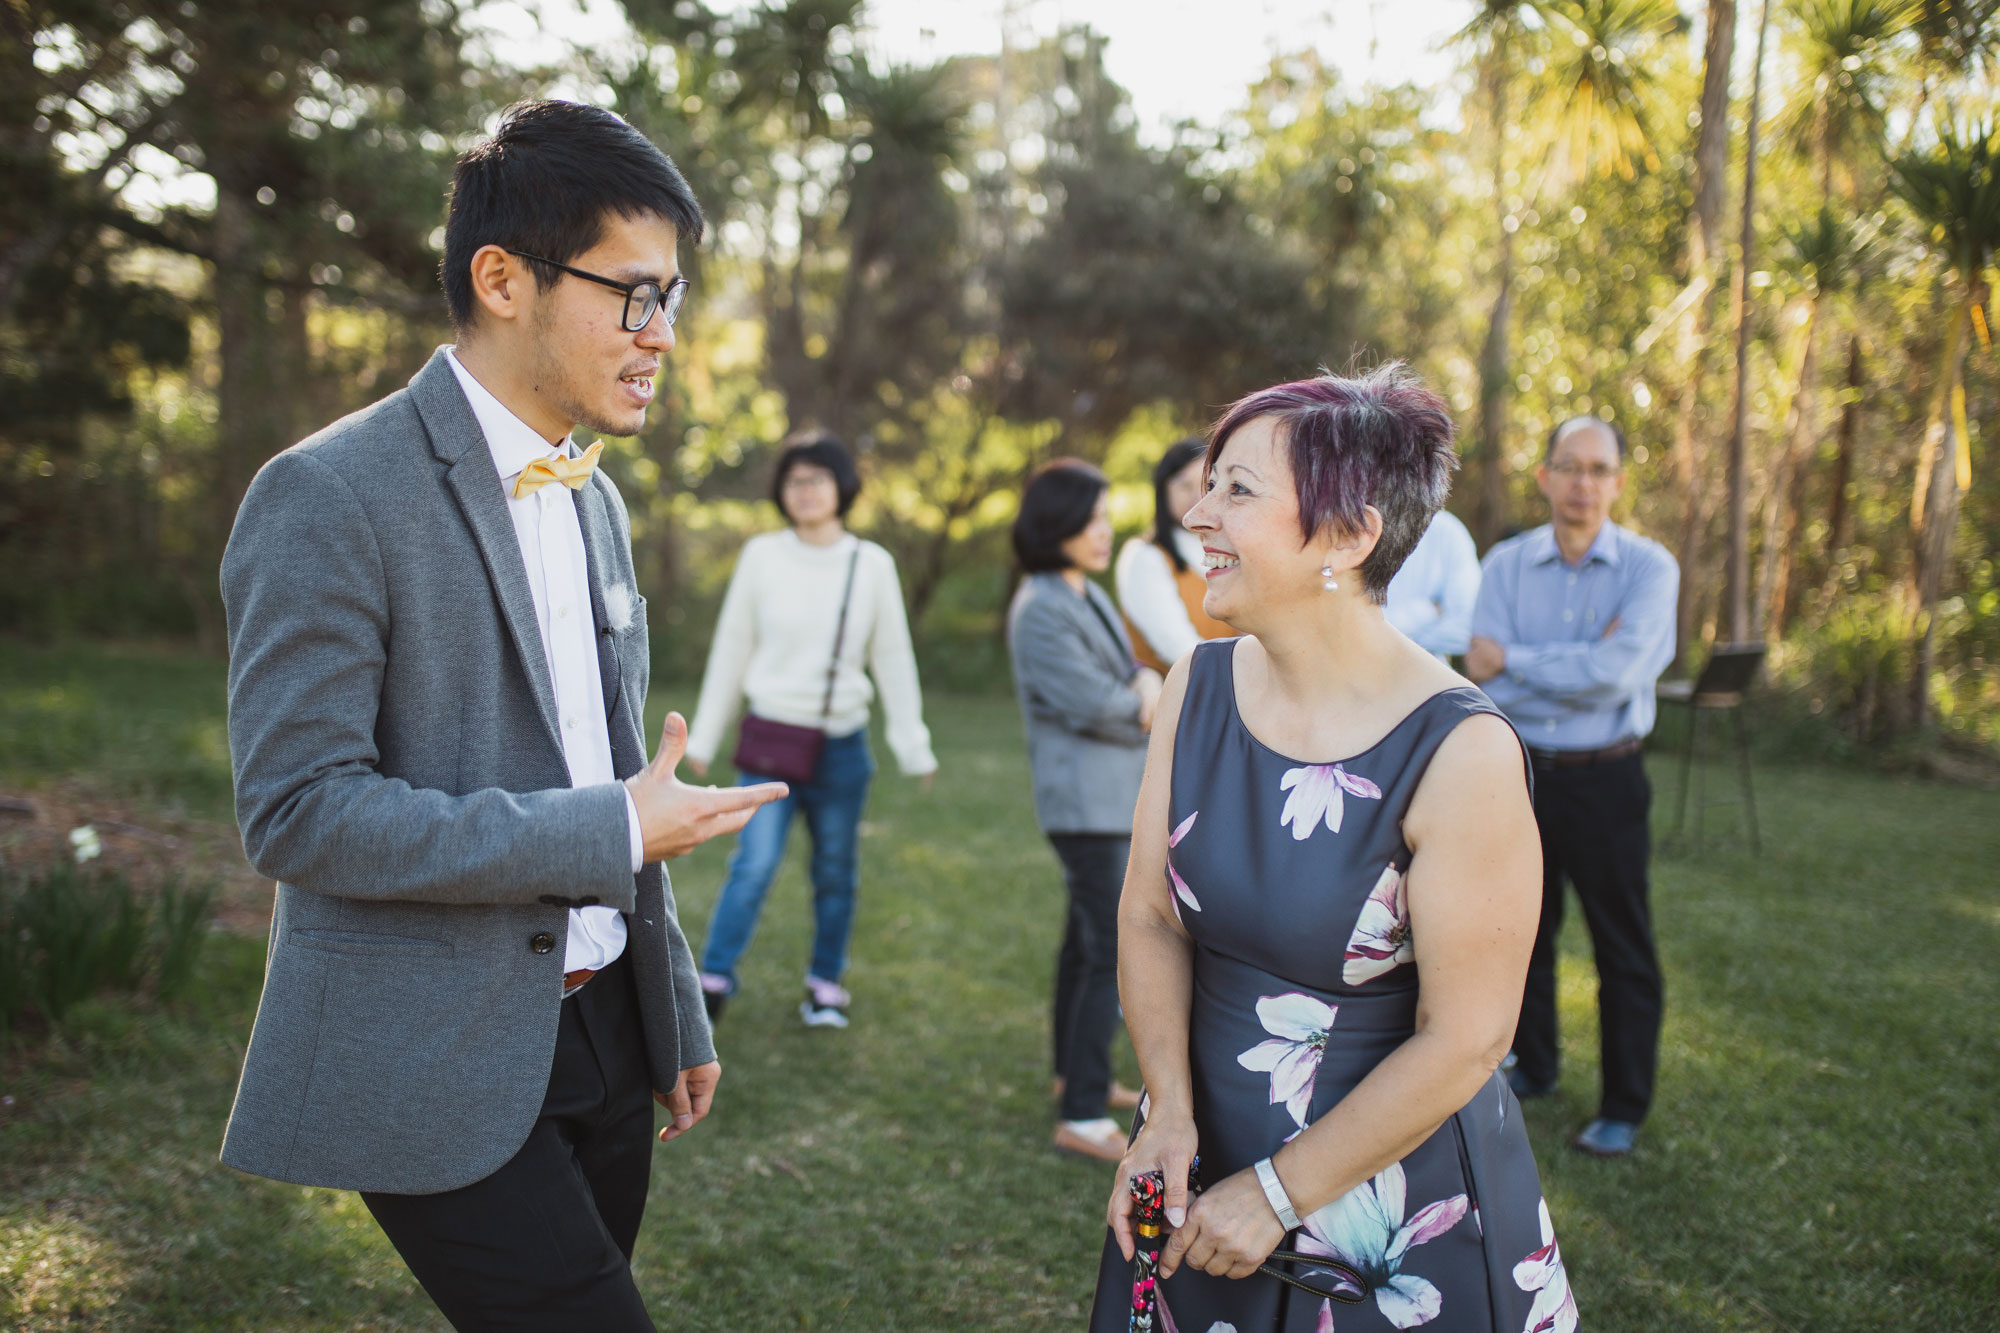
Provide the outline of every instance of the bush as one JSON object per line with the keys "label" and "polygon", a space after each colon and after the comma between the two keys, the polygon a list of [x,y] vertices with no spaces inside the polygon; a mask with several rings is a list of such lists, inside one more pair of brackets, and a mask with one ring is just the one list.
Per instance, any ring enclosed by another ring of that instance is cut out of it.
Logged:
{"label": "bush", "polygon": [[73,1005],[100,992],[136,993],[149,979],[158,997],[171,1000],[183,991],[202,951],[215,893],[210,885],[189,887],[170,879],[156,893],[140,894],[123,874],[107,870],[86,871],[60,860],[23,879],[0,874],[0,1031],[13,1030],[30,1008],[51,1024],[60,1023]]}

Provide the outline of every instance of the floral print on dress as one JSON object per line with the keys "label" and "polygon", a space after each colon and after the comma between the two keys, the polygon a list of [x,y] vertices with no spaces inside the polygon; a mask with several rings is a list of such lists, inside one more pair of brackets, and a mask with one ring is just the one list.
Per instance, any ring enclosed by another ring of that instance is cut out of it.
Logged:
{"label": "floral print on dress", "polygon": [[1349,984],[1362,984],[1414,959],[1405,877],[1392,863],[1385,868],[1362,908],[1346,950],[1342,979]]}
{"label": "floral print on dress", "polygon": [[1199,913],[1202,909],[1194,894],[1173,864],[1172,851],[1186,836],[1194,825],[1199,814],[1198,810],[1191,814],[1174,829],[1169,838],[1166,863],[1175,896],[1180,901],[1175,904],[1176,913],[1179,914],[1179,902],[1184,902],[1188,908]]}
{"label": "floral print on dress", "polygon": [[1337,833],[1341,827],[1345,793],[1361,798],[1380,800],[1383,792],[1373,781],[1347,773],[1338,763],[1329,765],[1309,765],[1288,770],[1281,778],[1280,789],[1291,792],[1281,813],[1281,825],[1290,825],[1293,839],[1302,842],[1316,832],[1322,821],[1328,830]]}
{"label": "floral print on dress", "polygon": [[1543,1244],[1514,1267],[1513,1278],[1522,1290],[1536,1293],[1522,1333],[1575,1333],[1579,1322],[1577,1308],[1555,1237],[1550,1213],[1544,1196],[1539,1205],[1540,1234]]}
{"label": "floral print on dress", "polygon": [[1334,1258],[1355,1269],[1367,1283],[1384,1318],[1397,1329],[1410,1329],[1437,1319],[1442,1307],[1442,1294],[1429,1280],[1400,1270],[1410,1250],[1444,1234],[1465,1217],[1470,1206],[1466,1193],[1426,1205],[1405,1221],[1406,1179],[1401,1163],[1394,1163],[1372,1179],[1307,1217],[1297,1244],[1301,1252]]}
{"label": "floral print on dress", "polygon": [[1305,1125],[1318,1069],[1338,1007],[1295,992],[1261,997],[1255,1007],[1262,1025],[1273,1037],[1238,1055],[1238,1063],[1248,1070],[1271,1073],[1270,1104],[1283,1103],[1299,1127]]}

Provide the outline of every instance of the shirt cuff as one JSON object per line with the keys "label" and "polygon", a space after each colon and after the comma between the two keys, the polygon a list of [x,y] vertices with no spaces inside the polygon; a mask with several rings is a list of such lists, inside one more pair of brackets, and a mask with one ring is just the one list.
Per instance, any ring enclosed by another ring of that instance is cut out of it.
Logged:
{"label": "shirt cuff", "polygon": [[628,821],[628,833],[632,873],[637,874],[644,864],[644,841],[636,805],[628,789],[621,783]]}

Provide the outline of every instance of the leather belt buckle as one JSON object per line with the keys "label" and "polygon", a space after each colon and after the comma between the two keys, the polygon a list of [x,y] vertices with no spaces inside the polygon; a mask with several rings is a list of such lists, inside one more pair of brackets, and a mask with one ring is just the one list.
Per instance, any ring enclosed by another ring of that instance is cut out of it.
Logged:
{"label": "leather belt buckle", "polygon": [[597,969],[584,968],[566,972],[563,977],[563,997],[567,998],[577,992],[597,973]]}

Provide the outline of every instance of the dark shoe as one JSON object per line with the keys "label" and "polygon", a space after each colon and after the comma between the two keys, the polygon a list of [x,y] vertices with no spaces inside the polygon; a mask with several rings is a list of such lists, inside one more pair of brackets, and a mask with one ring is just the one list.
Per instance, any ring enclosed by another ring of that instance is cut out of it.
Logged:
{"label": "dark shoe", "polygon": [[1632,1123],[1597,1117],[1572,1139],[1572,1146],[1582,1152],[1600,1158],[1627,1157],[1633,1150],[1639,1126]]}
{"label": "dark shoe", "polygon": [[1506,1070],[1505,1076],[1517,1100],[1524,1102],[1548,1097],[1557,1090],[1557,1080],[1551,1079],[1545,1083],[1531,1081],[1518,1066]]}
{"label": "dark shoe", "polygon": [[700,978],[704,1008],[711,1025],[719,1021],[733,991],[733,987],[728,978],[713,974],[703,973]]}

